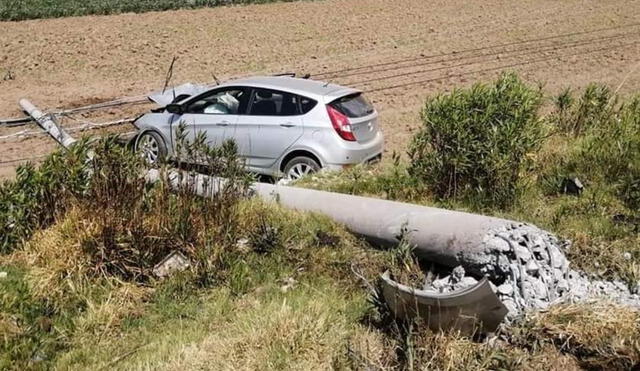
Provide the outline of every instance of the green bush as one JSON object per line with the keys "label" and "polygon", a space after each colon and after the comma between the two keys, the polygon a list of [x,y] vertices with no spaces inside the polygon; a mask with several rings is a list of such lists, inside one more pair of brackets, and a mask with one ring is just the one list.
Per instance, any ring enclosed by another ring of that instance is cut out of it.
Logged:
{"label": "green bush", "polygon": [[588,85],[579,100],[576,102],[570,90],[566,89],[554,100],[556,112],[552,115],[558,128],[563,132],[574,135],[579,135],[591,128],[601,126],[613,118],[615,103],[615,96],[607,86],[593,83]]}
{"label": "green bush", "polygon": [[414,136],[409,148],[410,165],[409,173],[426,184],[439,199],[474,199],[482,206],[507,206],[515,199],[521,172],[529,154],[537,149],[543,138],[543,124],[538,114],[542,98],[541,89],[528,86],[514,74],[504,74],[493,84],[477,84],[466,90],[455,90],[449,94],[443,94],[428,99],[421,113],[423,125],[420,131]]}
{"label": "green bush", "polygon": [[[632,210],[638,209],[640,202],[639,188],[640,178],[640,95],[618,105],[617,97],[610,95],[606,87],[596,88],[601,93],[593,93],[596,85],[590,85],[581,100],[580,107],[590,106],[583,102],[589,101],[593,103],[589,109],[583,109],[581,113],[573,112],[573,117],[579,117],[581,123],[566,128],[575,128],[567,132],[576,136],[568,153],[551,158],[551,163],[541,178],[543,185],[547,184],[546,193],[560,192],[559,182],[564,178],[577,177],[588,186],[597,186],[615,189],[617,196]],[[595,95],[603,99],[586,99],[585,96],[593,97]],[[604,100],[610,103],[604,107]],[[591,109],[596,106],[601,110]]]}
{"label": "green bush", "polygon": [[[237,224],[237,205],[249,186],[250,180],[237,156],[237,148],[233,142],[225,142],[221,147],[211,148],[207,146],[205,136],[199,133],[193,142],[180,144],[178,163],[200,163],[199,169],[210,175],[226,178],[224,183],[207,185],[220,189],[205,198],[194,195],[190,190],[195,186],[191,180],[194,173],[182,172],[176,190],[164,171],[161,181],[152,186],[147,184],[144,178],[146,171],[142,160],[119,144],[116,136],[103,138],[90,144],[84,141],[65,152],[58,152],[50,157],[37,169],[30,165],[19,169],[17,179],[0,186],[0,213],[1,253],[8,253],[21,245],[35,230],[46,227],[72,207],[81,214],[79,233],[76,237],[80,246],[90,259],[93,272],[100,276],[114,276],[127,280],[147,280],[151,275],[153,266],[172,251],[180,251],[190,259],[201,283],[209,282],[222,253],[235,243]],[[184,133],[179,130],[176,136],[183,139]],[[86,156],[90,150],[91,160]]]}
{"label": "green bush", "polygon": [[35,229],[45,227],[54,221],[56,215],[65,211],[70,198],[79,197],[86,193],[89,185],[86,157],[86,152],[89,148],[86,141],[82,141],[73,147],[71,151],[58,151],[47,158],[37,169],[31,163],[17,168],[15,180],[7,181],[0,185],[0,254],[9,252],[22,242],[28,239]]}

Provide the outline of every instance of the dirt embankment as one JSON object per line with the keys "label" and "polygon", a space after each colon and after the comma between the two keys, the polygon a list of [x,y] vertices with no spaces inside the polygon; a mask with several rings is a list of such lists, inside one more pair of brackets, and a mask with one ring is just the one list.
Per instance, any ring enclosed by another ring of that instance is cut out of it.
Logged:
{"label": "dirt embankment", "polygon": [[[64,107],[146,93],[162,86],[168,65],[175,54],[178,58],[172,81],[211,81],[214,74],[221,79],[244,75],[293,71],[365,89],[380,112],[389,151],[403,151],[418,120],[419,107],[426,95],[489,78],[503,70],[518,70],[527,80],[543,82],[552,93],[566,86],[579,87],[593,81],[606,83],[625,92],[639,90],[640,72],[636,68],[640,59],[640,3],[632,0],[616,0],[604,2],[529,0],[517,2],[493,0],[474,2],[460,0],[446,1],[328,0],[221,8],[30,21],[0,24],[0,118],[20,116],[17,100],[26,96],[43,108]],[[47,137],[25,139],[0,139],[0,177],[11,176],[17,159],[47,154],[54,146]],[[112,108],[99,119],[116,119],[124,113]],[[0,137],[23,129],[0,129]],[[123,112],[134,115],[142,106]],[[12,79],[1,79],[10,70]]]}

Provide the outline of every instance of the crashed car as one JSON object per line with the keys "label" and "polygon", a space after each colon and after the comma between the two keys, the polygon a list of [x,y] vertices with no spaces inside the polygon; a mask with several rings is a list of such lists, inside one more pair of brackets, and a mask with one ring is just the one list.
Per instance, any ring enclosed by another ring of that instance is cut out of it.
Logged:
{"label": "crashed car", "polygon": [[383,135],[378,126],[378,113],[359,90],[329,83],[288,76],[267,76],[234,80],[210,88],[189,84],[149,96],[162,107],[140,117],[133,124],[140,130],[133,146],[151,165],[173,155],[176,143],[176,129],[181,123],[187,130],[187,140],[193,140],[199,132],[205,132],[209,145],[216,146],[229,139],[234,140],[248,170],[252,172],[273,177],[284,177],[294,180],[322,169],[339,169],[361,163],[377,161],[381,158],[383,147]]}

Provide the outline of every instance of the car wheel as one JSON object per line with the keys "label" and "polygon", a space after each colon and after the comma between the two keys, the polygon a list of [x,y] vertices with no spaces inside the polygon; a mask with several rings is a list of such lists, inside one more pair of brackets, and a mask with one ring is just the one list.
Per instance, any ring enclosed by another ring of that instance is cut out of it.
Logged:
{"label": "car wheel", "polygon": [[284,172],[286,178],[290,180],[297,180],[301,178],[306,175],[318,172],[321,168],[319,164],[314,160],[308,157],[300,156],[302,157],[296,157],[289,161],[285,167]]}
{"label": "car wheel", "polygon": [[136,142],[136,152],[150,165],[155,165],[163,161],[167,154],[166,144],[162,138],[158,133],[152,131],[148,131],[139,136]]}

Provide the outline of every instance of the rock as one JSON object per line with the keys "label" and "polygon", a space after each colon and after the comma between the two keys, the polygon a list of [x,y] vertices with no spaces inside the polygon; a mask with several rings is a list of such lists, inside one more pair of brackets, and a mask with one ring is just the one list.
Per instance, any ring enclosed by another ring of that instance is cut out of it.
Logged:
{"label": "rock", "polygon": [[631,260],[632,257],[630,253],[629,252],[625,252],[623,255],[623,258],[626,260]]}
{"label": "rock", "polygon": [[564,279],[560,279],[557,284],[556,286],[556,290],[561,294],[566,292],[569,290],[569,286],[567,281]]}
{"label": "rock", "polygon": [[452,270],[452,272],[450,278],[451,283],[456,284],[454,283],[460,282],[465,275],[465,271],[463,267],[461,265],[456,267]]}
{"label": "rock", "polygon": [[513,286],[509,284],[505,283],[497,287],[497,292],[502,295],[509,296],[511,296],[513,293]]}
{"label": "rock", "polygon": [[541,280],[532,280],[533,287],[537,297],[541,298],[548,299],[549,296],[547,287],[546,286]]}
{"label": "rock", "polygon": [[538,265],[534,260],[530,260],[526,265],[526,267],[525,268],[527,273],[531,275],[537,275],[539,270],[540,269]]}
{"label": "rock", "polygon": [[554,280],[557,282],[564,280],[565,277],[564,272],[559,269],[553,269]]}
{"label": "rock", "polygon": [[2,271],[4,272],[0,272],[0,279],[4,279],[7,278],[8,274],[9,273]]}
{"label": "rock", "polygon": [[178,251],[173,251],[168,255],[160,262],[153,268],[153,272],[157,277],[162,278],[169,276],[177,272],[183,271],[189,268],[191,264],[188,258]]}
{"label": "rock", "polygon": [[508,312],[512,314],[516,314],[519,313],[518,305],[513,300],[509,299],[504,299],[506,300],[502,300],[503,305],[507,308]]}
{"label": "rock", "polygon": [[548,249],[552,264],[552,268],[560,268],[564,266],[565,264],[566,259],[564,255],[558,249],[553,246],[552,246]]}
{"label": "rock", "polygon": [[577,177],[573,177],[575,178],[565,178],[563,181],[562,188],[562,192],[565,194],[573,195],[578,196],[582,193],[584,189],[584,185],[581,182]]}
{"label": "rock", "polygon": [[461,289],[469,287],[475,286],[478,282],[475,278],[468,276],[466,277],[465,277],[460,281],[458,285],[458,289]]}
{"label": "rock", "polygon": [[503,239],[499,237],[496,237],[491,239],[490,244],[493,248],[499,251],[503,252],[507,252],[511,250],[511,248],[508,242]]}
{"label": "rock", "polygon": [[434,280],[431,284],[432,288],[439,292],[443,292],[444,289],[448,286],[450,281],[450,277],[446,275],[446,277]]}
{"label": "rock", "polygon": [[515,249],[516,256],[520,259],[521,263],[525,264],[531,260],[532,256],[530,250],[527,248],[516,244]]}
{"label": "rock", "polygon": [[289,278],[283,280],[283,284],[284,283],[281,287],[281,291],[284,293],[285,293],[295,288],[297,281],[292,277],[287,277]]}

